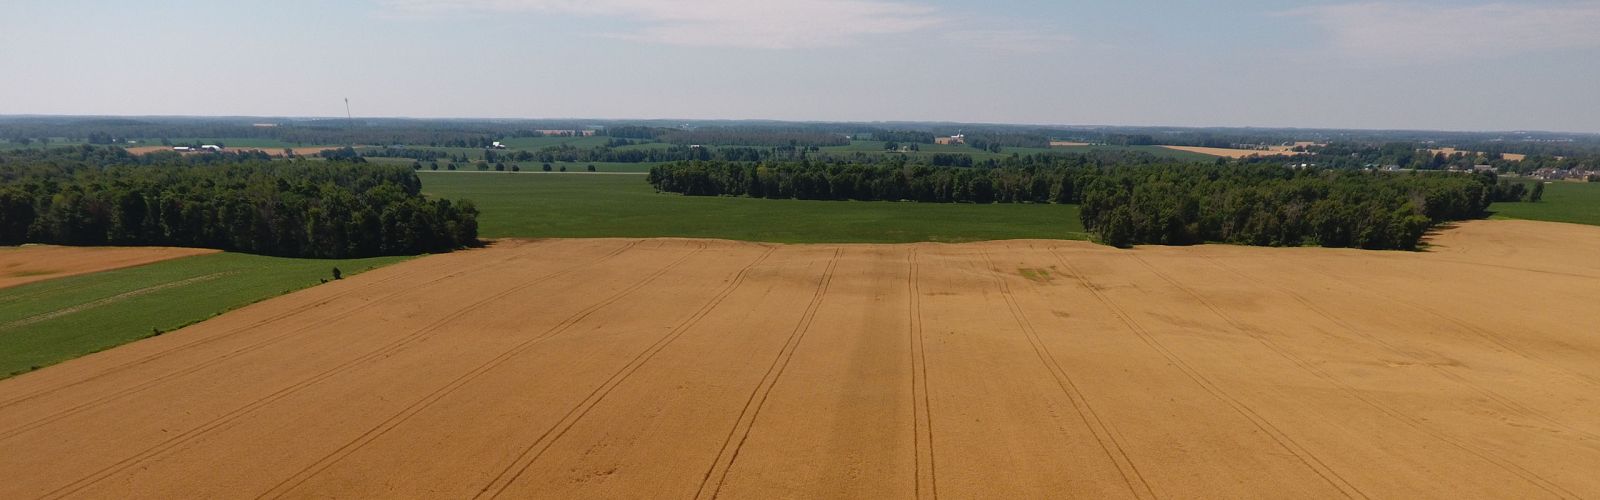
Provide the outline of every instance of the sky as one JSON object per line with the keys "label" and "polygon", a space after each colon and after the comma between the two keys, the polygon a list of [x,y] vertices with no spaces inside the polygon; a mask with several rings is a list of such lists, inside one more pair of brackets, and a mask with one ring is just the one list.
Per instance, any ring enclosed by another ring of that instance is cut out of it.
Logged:
{"label": "sky", "polygon": [[0,114],[275,116],[343,116],[345,97],[358,117],[766,119],[821,121],[939,121],[1065,125],[1139,125],[1600,132],[1600,0],[1491,2],[1459,1],[1227,0],[1155,1],[992,0],[981,2],[894,0],[341,0],[312,1],[6,0],[0,24]]}

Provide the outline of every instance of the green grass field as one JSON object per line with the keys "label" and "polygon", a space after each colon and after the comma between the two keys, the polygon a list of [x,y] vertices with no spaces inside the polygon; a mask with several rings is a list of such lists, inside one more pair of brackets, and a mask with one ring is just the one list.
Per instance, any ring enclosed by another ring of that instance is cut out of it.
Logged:
{"label": "green grass field", "polygon": [[931,204],[904,202],[880,202],[777,200],[725,197],[692,197],[655,192],[640,175],[566,175],[423,172],[422,177],[425,194],[453,199],[466,198],[476,202],[480,210],[480,234],[485,237],[693,237],[788,243],[895,243],[929,241],[952,242],[1006,239],[1086,239],[1075,205],[969,204]]}
{"label": "green grass field", "polygon": [[1494,213],[1494,218],[1504,218],[1562,222],[1593,225],[1600,225],[1600,183],[1553,182],[1546,185],[1543,201],[1536,203],[1495,203],[1488,209]]}
{"label": "green grass field", "polygon": [[401,257],[342,260],[290,259],[231,253],[225,253],[176,259],[137,267],[44,281],[0,290],[0,379],[154,335],[155,330],[166,332],[277,295],[319,284],[320,279],[330,277],[332,267],[339,267],[346,276],[406,259]]}

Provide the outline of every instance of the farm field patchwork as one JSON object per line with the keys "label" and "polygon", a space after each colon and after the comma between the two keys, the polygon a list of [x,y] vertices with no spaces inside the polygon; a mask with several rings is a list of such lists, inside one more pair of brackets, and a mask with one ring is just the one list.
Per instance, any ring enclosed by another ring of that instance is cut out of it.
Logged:
{"label": "farm field patchwork", "polygon": [[0,483],[0,497],[602,497],[976,497],[1586,497],[1600,495],[1600,420],[1600,340],[1591,335],[1600,311],[1582,304],[1596,289],[1600,228],[1521,221],[1473,221],[1439,235],[1430,253],[1208,246],[1121,251],[1080,242],[1044,241],[894,245],[779,245],[683,239],[502,241],[486,249],[426,257],[251,306],[185,329],[0,382],[0,470],[30,470]]}
{"label": "farm field patchwork", "polygon": [[0,247],[0,289],[51,279],[136,266],[160,261],[217,252],[216,250],[162,247],[73,247],[49,245],[27,245],[18,247]]}
{"label": "farm field patchwork", "polygon": [[[119,269],[59,278],[0,289],[0,379],[188,325],[260,300],[320,283],[319,279],[328,278],[336,265],[348,276],[369,268],[404,260],[400,258],[341,260],[290,259],[190,249],[25,247],[0,250],[0,262],[5,262],[7,254],[25,255],[37,248],[47,248],[56,268],[88,269],[88,264],[108,264]],[[131,267],[128,258],[142,254],[162,256],[208,254]]]}
{"label": "farm field patchwork", "polygon": [[421,175],[425,194],[436,197],[473,200],[480,207],[480,234],[486,237],[693,237],[793,243],[890,243],[928,241],[953,242],[1020,238],[1085,239],[1075,205],[996,204],[992,205],[778,200],[724,197],[690,197],[655,192],[642,175],[568,175],[426,172]]}

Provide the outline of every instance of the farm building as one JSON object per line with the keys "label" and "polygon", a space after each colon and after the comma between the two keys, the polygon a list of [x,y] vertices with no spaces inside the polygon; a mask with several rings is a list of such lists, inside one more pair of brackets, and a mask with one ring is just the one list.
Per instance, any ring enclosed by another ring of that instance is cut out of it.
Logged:
{"label": "farm building", "polygon": [[964,134],[957,134],[957,135],[946,137],[939,137],[935,138],[935,143],[942,145],[965,144]]}
{"label": "farm building", "polygon": [[582,137],[587,137],[595,135],[595,130],[535,130],[543,136]]}

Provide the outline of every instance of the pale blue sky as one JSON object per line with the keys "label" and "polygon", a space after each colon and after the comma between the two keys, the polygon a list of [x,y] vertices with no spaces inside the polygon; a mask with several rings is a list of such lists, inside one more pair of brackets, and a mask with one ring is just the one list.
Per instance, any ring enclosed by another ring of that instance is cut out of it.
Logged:
{"label": "pale blue sky", "polygon": [[1067,124],[1546,130],[1600,132],[1600,12],[1600,0],[1504,2],[1191,1],[1169,2],[795,0],[782,2],[727,0],[490,0],[196,1],[9,0],[0,10],[0,114],[232,115],[325,116],[342,114],[345,96],[361,116],[551,118],[706,118],[863,121],[900,120]]}

